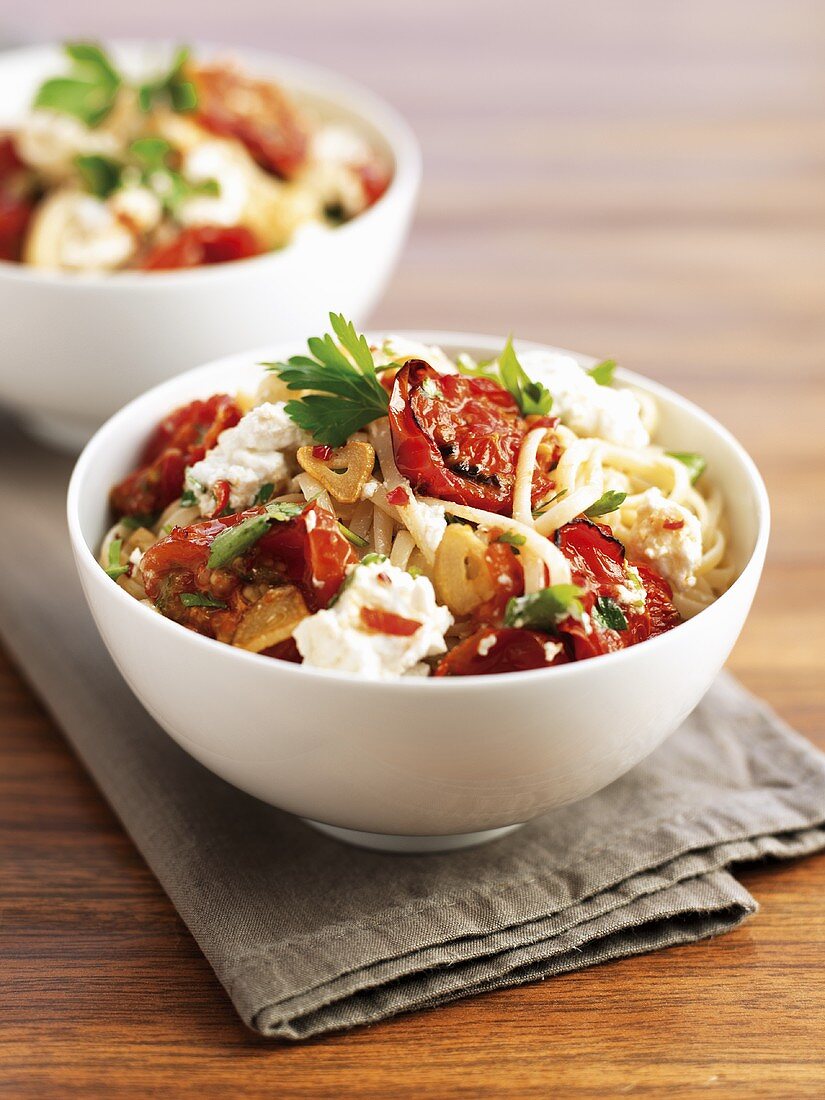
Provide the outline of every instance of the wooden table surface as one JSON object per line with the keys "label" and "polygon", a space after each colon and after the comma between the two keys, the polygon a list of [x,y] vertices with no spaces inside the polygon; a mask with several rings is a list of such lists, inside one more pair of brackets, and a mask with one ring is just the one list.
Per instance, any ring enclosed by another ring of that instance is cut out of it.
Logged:
{"label": "wooden table surface", "polygon": [[[229,17],[197,15],[200,36],[266,44],[336,65],[393,98],[411,119],[425,147],[426,179],[414,234],[375,324],[508,332],[608,356],[675,386],[728,424],[761,464],[773,499],[774,531],[764,582],[730,667],[801,731],[825,749],[825,624],[822,588],[825,470],[825,22],[821,0],[696,0],[687,6],[650,2],[492,5],[426,0],[404,5],[355,0],[345,6],[308,0],[290,10],[238,0]],[[15,669],[2,660],[0,681],[0,1093],[13,1096],[204,1095],[457,1097],[639,1094],[813,1096],[825,1090],[825,857],[744,871],[741,878],[763,905],[757,916],[730,936],[480,997],[303,1046],[275,1046],[246,1031],[168,900]],[[191,35],[193,6],[146,0],[141,17],[105,12],[101,31]],[[91,0],[77,0],[70,14],[33,0],[24,13],[43,34],[99,25]],[[6,17],[8,34],[24,30]]]}

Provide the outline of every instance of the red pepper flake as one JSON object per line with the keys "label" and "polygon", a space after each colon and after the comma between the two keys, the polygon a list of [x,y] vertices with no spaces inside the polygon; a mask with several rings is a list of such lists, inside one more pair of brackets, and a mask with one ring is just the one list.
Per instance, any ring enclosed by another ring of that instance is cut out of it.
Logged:
{"label": "red pepper flake", "polygon": [[313,457],[320,461],[327,461],[332,457],[333,449],[330,445],[313,445],[312,452]]}
{"label": "red pepper flake", "polygon": [[410,504],[410,498],[406,489],[402,486],[398,486],[387,493],[387,502],[394,506],[402,507]]}
{"label": "red pepper flake", "polygon": [[396,636],[411,636],[423,625],[419,622],[387,611],[363,607],[359,615],[365,627],[369,630]]}
{"label": "red pepper flake", "polygon": [[664,529],[669,530],[681,530],[684,526],[684,522],[683,518],[678,520],[666,520],[663,524]]}
{"label": "red pepper flake", "polygon": [[215,500],[215,506],[208,518],[214,518],[220,516],[229,503],[231,490],[231,486],[228,480],[222,479],[215,482],[212,490]]}

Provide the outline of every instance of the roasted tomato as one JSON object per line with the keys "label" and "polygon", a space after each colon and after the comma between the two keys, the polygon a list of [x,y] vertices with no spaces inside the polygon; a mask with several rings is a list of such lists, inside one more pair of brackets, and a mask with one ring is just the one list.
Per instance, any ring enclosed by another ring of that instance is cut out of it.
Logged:
{"label": "roasted tomato", "polygon": [[274,524],[255,547],[261,559],[269,557],[284,566],[287,577],[301,589],[309,607],[313,610],[326,607],[341,587],[347,568],[358,561],[350,542],[342,535],[335,515],[313,503],[291,522]]}
{"label": "roasted tomato", "polygon": [[493,596],[475,608],[472,614],[473,622],[480,625],[497,626],[502,624],[506,605],[510,598],[521,596],[524,591],[524,572],[515,549],[512,545],[495,541],[497,532],[494,530],[489,533],[492,540],[486,548],[485,559],[495,590]]}
{"label": "roasted tomato", "polygon": [[256,79],[228,66],[213,65],[191,68],[187,74],[196,86],[198,101],[195,117],[198,122],[213,133],[240,140],[258,164],[268,171],[282,178],[291,178],[306,159],[308,136],[292,103],[278,87],[266,81]]}
{"label": "roasted tomato", "polygon": [[10,135],[1,135],[0,140],[0,260],[20,261],[25,237],[34,208],[34,203],[29,195],[30,187],[26,185],[27,170],[17,155],[16,148]]}
{"label": "roasted tomato", "polygon": [[241,418],[241,410],[229,395],[215,395],[206,400],[198,400],[175,410],[161,421],[145,445],[138,468],[112,489],[110,499],[113,508],[120,515],[135,515],[152,514],[160,511],[179,496],[183,488],[185,467],[199,461],[214,444],[222,431],[236,424]]}
{"label": "roasted tomato", "polygon": [[556,532],[555,541],[572,565],[573,581],[586,591],[581,602],[589,617],[588,626],[571,617],[559,625],[559,633],[566,641],[575,659],[579,660],[625,648],[670,629],[682,620],[672,602],[672,594],[668,583],[645,564],[637,566],[647,593],[644,612],[635,612],[625,606],[621,609],[627,623],[626,630],[604,629],[594,620],[593,612],[598,599],[615,599],[619,585],[626,586],[628,582],[624,545],[611,533],[610,528],[582,517],[565,525]]}
{"label": "roasted tomato", "polygon": [[178,598],[181,592],[198,592],[226,601],[243,585],[261,583],[277,584],[289,581],[298,585],[308,605],[314,610],[325,607],[340,588],[348,566],[358,561],[350,543],[341,533],[334,515],[313,503],[299,515],[285,522],[277,522],[245,552],[220,569],[209,569],[208,562],[211,546],[219,534],[247,519],[265,514],[265,508],[255,508],[230,516],[207,520],[182,528],[176,528],[147,551],[141,565],[147,595],[157,602],[164,614],[190,625],[194,616],[186,612],[205,613],[208,623],[221,623],[220,614],[200,608],[183,610]]}
{"label": "roasted tomato", "polygon": [[264,250],[254,233],[244,226],[221,227],[217,226],[193,226],[183,230],[171,240],[152,249],[144,259],[141,266],[146,270],[167,270],[184,269],[230,262],[260,255]]}
{"label": "roasted tomato", "polygon": [[[511,508],[519,448],[529,428],[512,396],[493,379],[440,374],[422,360],[411,359],[396,374],[388,408],[396,463],[415,488],[442,499],[495,512],[504,512]],[[534,477],[533,500],[543,500],[552,488],[552,482],[544,473]]]}
{"label": "roasted tomato", "polygon": [[436,676],[471,676],[531,670],[566,663],[569,658],[548,635],[527,629],[509,628],[490,629],[486,628],[478,631],[459,644],[440,661],[435,672]]}
{"label": "roasted tomato", "polygon": [[356,172],[361,182],[367,206],[373,205],[386,191],[392,178],[385,169],[374,163],[357,166]]}

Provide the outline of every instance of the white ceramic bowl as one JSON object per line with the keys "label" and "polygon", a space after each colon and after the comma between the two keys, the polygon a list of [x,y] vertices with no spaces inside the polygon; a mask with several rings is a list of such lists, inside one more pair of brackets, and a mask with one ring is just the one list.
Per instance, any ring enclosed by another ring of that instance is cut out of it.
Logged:
{"label": "white ceramic bowl", "polygon": [[[674,731],[703,695],[727,657],[744,623],[760,576],[768,538],[769,508],[764,485],[751,459],[729,433],[700,409],[665,388],[624,371],[618,377],[656,396],[661,412],[660,438],[670,449],[698,451],[708,458],[709,474],[723,491],[739,578],[719,600],[691,621],[628,650],[552,669],[474,678],[364,682],[347,675],[278,662],[194,634],[131,598],[108,578],[96,562],[96,549],[110,522],[106,499],[110,485],[131,469],[147,432],[170,408],[217,391],[253,387],[261,377],[260,359],[283,359],[300,348],[289,345],[234,356],[184,374],[134,400],[99,430],[79,458],[69,489],[67,518],[80,577],[99,630],[122,674],[150,713],[185,750],[226,780],[248,792],[355,842],[391,850],[441,850],[480,841],[556,807],[596,792],[638,763]],[[426,332],[408,334],[415,339],[488,358],[501,349],[502,338]]]}
{"label": "white ceramic bowl", "polygon": [[[131,398],[171,376],[214,357],[272,340],[283,340],[324,327],[331,306],[360,324],[381,295],[395,264],[411,220],[420,179],[420,151],[411,130],[393,109],[368,91],[326,70],[266,54],[197,46],[197,57],[232,56],[253,72],[272,77],[325,118],[353,122],[385,156],[394,173],[390,188],[372,208],[332,232],[301,240],[283,250],[247,260],[179,272],[125,272],[91,276],[46,272],[0,260],[0,326],[6,351],[0,362],[0,401],[21,413],[33,430],[58,445],[79,449],[98,425]],[[24,114],[36,87],[65,64],[57,47],[39,47],[0,53],[0,130],[14,125]],[[134,65],[143,51],[159,48],[123,43],[111,46],[116,56]]]}

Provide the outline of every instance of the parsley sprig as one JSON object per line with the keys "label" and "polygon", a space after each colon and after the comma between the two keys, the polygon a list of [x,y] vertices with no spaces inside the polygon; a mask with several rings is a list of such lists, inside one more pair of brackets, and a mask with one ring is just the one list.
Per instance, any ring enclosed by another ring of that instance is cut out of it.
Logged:
{"label": "parsley sprig", "polygon": [[596,383],[603,386],[611,386],[617,365],[616,360],[608,359],[598,363],[591,368],[587,372]]}
{"label": "parsley sprig", "polygon": [[155,80],[142,83],[138,88],[138,103],[143,113],[148,113],[158,104],[167,104],[175,111],[181,113],[193,110],[197,106],[198,100],[196,87],[185,75],[185,66],[191,51],[186,47],[179,47],[167,72]]}
{"label": "parsley sprig", "polygon": [[208,569],[217,569],[226,565],[248,549],[263,536],[274,522],[286,522],[303,512],[303,506],[286,502],[274,502],[266,506],[265,511],[258,515],[248,517],[237,524],[227,528],[218,535],[211,544],[207,565]]}
{"label": "parsley sprig", "polygon": [[497,359],[474,363],[466,356],[460,355],[457,360],[459,372],[468,376],[486,378],[496,381],[506,389],[516,401],[523,416],[534,415],[547,415],[552,408],[553,400],[548,390],[540,383],[532,381],[521,365],[513,347],[512,338],[508,338],[504,348]]}
{"label": "parsley sprig", "polygon": [[625,501],[627,494],[621,491],[608,490],[591,506],[585,510],[584,515],[590,518],[595,518],[613,512]]}
{"label": "parsley sprig", "polygon": [[505,625],[520,628],[524,627],[552,632],[560,621],[570,616],[580,620],[584,614],[581,599],[585,591],[578,586],[570,584],[560,584],[546,587],[534,593],[519,597],[513,597],[508,601],[505,611]]}
{"label": "parsley sprig", "polygon": [[330,313],[330,321],[333,333],[307,340],[310,355],[293,356],[285,362],[262,364],[277,374],[290,390],[306,390],[311,392],[286,404],[285,410],[294,422],[307,431],[319,442],[334,447],[342,446],[353,433],[375,420],[388,415],[389,395],[378,379],[372,353],[364,336],[357,333],[353,325],[340,314]]}
{"label": "parsley sprig", "polygon": [[668,456],[679,461],[689,469],[691,484],[695,484],[704,472],[707,467],[707,461],[701,454],[690,452],[667,452]]}
{"label": "parsley sprig", "polygon": [[95,127],[102,123],[112,109],[123,80],[103,50],[92,42],[66,43],[64,50],[71,62],[68,75],[45,80],[35,95],[33,106],[37,108],[45,108],[73,115],[89,127]]}

